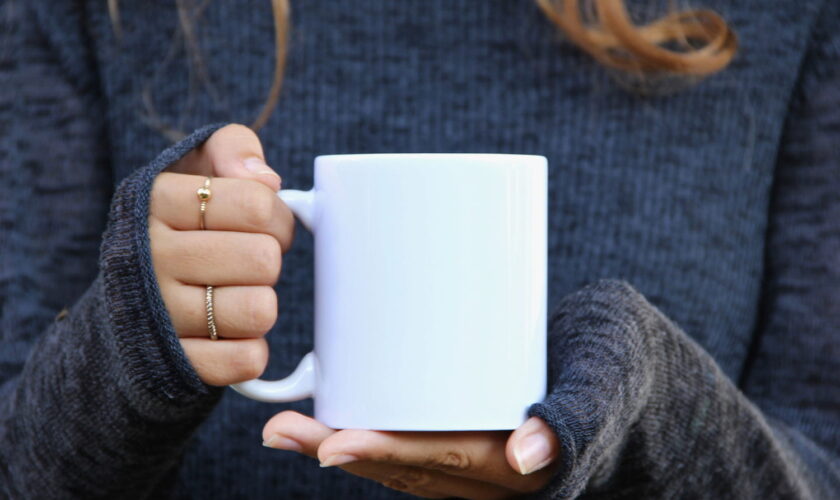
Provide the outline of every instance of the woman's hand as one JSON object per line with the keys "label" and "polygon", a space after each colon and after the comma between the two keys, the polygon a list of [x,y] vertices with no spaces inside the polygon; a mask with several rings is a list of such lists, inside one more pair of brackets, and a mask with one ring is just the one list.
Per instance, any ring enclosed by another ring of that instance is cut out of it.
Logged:
{"label": "woman's hand", "polygon": [[[162,296],[186,355],[202,380],[207,384],[221,386],[256,378],[263,372],[267,362],[268,348],[264,336],[275,323],[277,312],[277,301],[273,286],[278,278],[281,266],[281,255],[291,244],[294,226],[292,214],[276,194],[280,187],[280,177],[265,164],[261,142],[250,129],[240,125],[230,125],[218,130],[204,144],[157,177],[151,193],[149,228],[153,264]],[[206,285],[214,285],[214,314],[220,340],[210,341],[205,308]],[[213,177],[210,187],[212,195],[206,206],[206,231],[199,228],[199,201],[196,194],[207,176]]]}
{"label": "woman's hand", "polygon": [[292,411],[285,411],[272,418],[263,429],[264,444],[269,447],[300,452],[319,460],[322,466],[338,466],[350,473],[376,481],[390,488],[429,498],[503,499],[542,489],[551,478],[559,448],[555,435],[543,421],[534,416],[512,433],[502,431],[486,432],[394,432],[351,430],[334,431],[311,418]]}

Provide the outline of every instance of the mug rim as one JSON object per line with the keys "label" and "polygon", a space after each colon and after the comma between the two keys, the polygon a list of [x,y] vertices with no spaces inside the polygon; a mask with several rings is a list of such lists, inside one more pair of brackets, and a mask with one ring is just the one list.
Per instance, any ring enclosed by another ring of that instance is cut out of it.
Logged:
{"label": "mug rim", "polygon": [[342,159],[353,160],[362,160],[369,159],[374,160],[395,159],[440,159],[444,158],[461,159],[473,158],[478,159],[488,159],[501,157],[513,159],[547,162],[547,157],[540,155],[505,153],[353,153],[349,154],[335,154],[319,155],[315,157],[315,161],[334,160]]}

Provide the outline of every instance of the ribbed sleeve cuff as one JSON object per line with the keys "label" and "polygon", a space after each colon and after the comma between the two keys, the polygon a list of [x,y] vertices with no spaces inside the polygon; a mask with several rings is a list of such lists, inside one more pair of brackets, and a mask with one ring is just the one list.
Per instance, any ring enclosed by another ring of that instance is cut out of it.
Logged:
{"label": "ribbed sleeve cuff", "polygon": [[155,177],[164,169],[176,162],[204,141],[224,124],[214,124],[199,129],[186,138],[162,152],[156,159],[124,180],[117,189],[111,205],[108,227],[104,235],[100,257],[100,266],[109,321],[121,360],[124,364],[125,390],[135,396],[130,398],[152,413],[186,411],[199,401],[218,398],[219,391],[203,383],[188,361],[178,339],[160,293],[152,262],[148,228],[150,193]]}
{"label": "ribbed sleeve cuff", "polygon": [[559,467],[547,489],[534,497],[555,499],[575,498],[583,492],[594,473],[615,456],[647,402],[654,379],[656,345],[654,330],[668,328],[666,319],[627,283],[613,280],[602,280],[563,299],[552,314],[549,329],[550,372],[549,379],[551,390],[548,398],[530,407],[529,416],[539,416],[553,429],[560,444]]}
{"label": "ribbed sleeve cuff", "polygon": [[[620,498],[815,498],[814,492],[822,488],[830,492],[836,474],[829,473],[818,479],[814,471],[823,473],[836,465],[814,452],[791,449],[791,442],[780,437],[758,409],[739,391],[704,350],[627,283],[606,280],[587,287],[563,299],[551,317],[549,332],[549,397],[530,408],[530,415],[542,418],[556,434],[560,443],[559,468],[548,486],[531,498],[564,499],[578,496]],[[809,468],[803,465],[803,457],[810,461]]]}

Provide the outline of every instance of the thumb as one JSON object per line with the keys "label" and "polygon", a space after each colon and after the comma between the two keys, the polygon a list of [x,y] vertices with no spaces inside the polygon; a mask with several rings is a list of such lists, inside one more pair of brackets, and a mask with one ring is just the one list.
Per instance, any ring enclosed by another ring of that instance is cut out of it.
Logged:
{"label": "thumb", "polygon": [[281,184],[281,178],[273,169],[266,164],[262,145],[256,133],[244,125],[232,124],[219,129],[205,142],[201,149],[198,161],[204,169],[209,170],[211,175],[230,178],[251,179],[258,181],[275,191],[279,191]]}
{"label": "thumb", "polygon": [[524,475],[533,473],[544,468],[556,460],[559,450],[559,443],[554,433],[543,420],[537,417],[532,417],[512,433],[507,442],[506,449],[506,457],[509,464],[513,469]]}

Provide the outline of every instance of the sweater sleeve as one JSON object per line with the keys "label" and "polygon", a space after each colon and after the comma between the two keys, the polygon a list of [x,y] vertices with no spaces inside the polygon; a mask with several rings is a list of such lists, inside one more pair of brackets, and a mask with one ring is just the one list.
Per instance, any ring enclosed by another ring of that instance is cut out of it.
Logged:
{"label": "sweater sleeve", "polygon": [[744,498],[827,499],[840,498],[840,233],[840,22],[836,2],[830,2],[814,35],[814,46],[804,61],[798,89],[791,106],[777,165],[766,251],[764,298],[753,348],[739,386],[725,376],[712,358],[697,344],[625,283],[606,281],[593,285],[561,301],[550,321],[550,396],[530,410],[547,421],[561,442],[560,468],[548,488],[537,496],[544,498]]}
{"label": "sweater sleeve", "polygon": [[[801,80],[799,91],[792,100],[793,112],[786,125],[784,145],[780,151],[773,193],[768,237],[761,328],[753,346],[754,358],[742,376],[742,389],[777,425],[780,432],[808,462],[822,447],[840,457],[840,4],[831,2],[836,7],[830,15],[831,27],[818,33],[820,51],[804,64],[811,69]],[[814,469],[819,475],[838,474],[839,463],[832,470]],[[840,498],[837,490],[831,497]]]}
{"label": "sweater sleeve", "polygon": [[[798,429],[770,417],[744,395],[700,346],[671,322],[627,283],[605,280],[566,297],[552,314],[549,345],[551,390],[546,400],[532,407],[529,414],[543,418],[556,433],[561,445],[559,468],[551,483],[537,498],[630,498],[784,498],[788,499],[835,498],[840,494],[840,465],[833,451],[806,438]],[[836,393],[827,395],[823,414],[834,421],[824,429],[836,438],[840,430]],[[787,362],[795,371],[804,359],[791,359]],[[833,372],[821,372],[826,380]]]}
{"label": "sweater sleeve", "polygon": [[[84,39],[66,40],[67,46],[55,47],[42,34],[43,27],[28,11],[28,3],[11,1],[0,5],[4,27],[0,57],[0,205],[1,232],[0,271],[0,498],[141,498],[165,490],[175,471],[187,439],[219,398],[220,391],[203,384],[186,361],[160,296],[151,264],[147,227],[149,191],[156,174],[207,138],[217,127],[201,129],[125,179],[111,196],[106,140],[101,120],[103,109],[90,61],[83,56]],[[101,236],[111,198],[106,233]],[[55,316],[63,306],[71,304],[69,310]]]}

